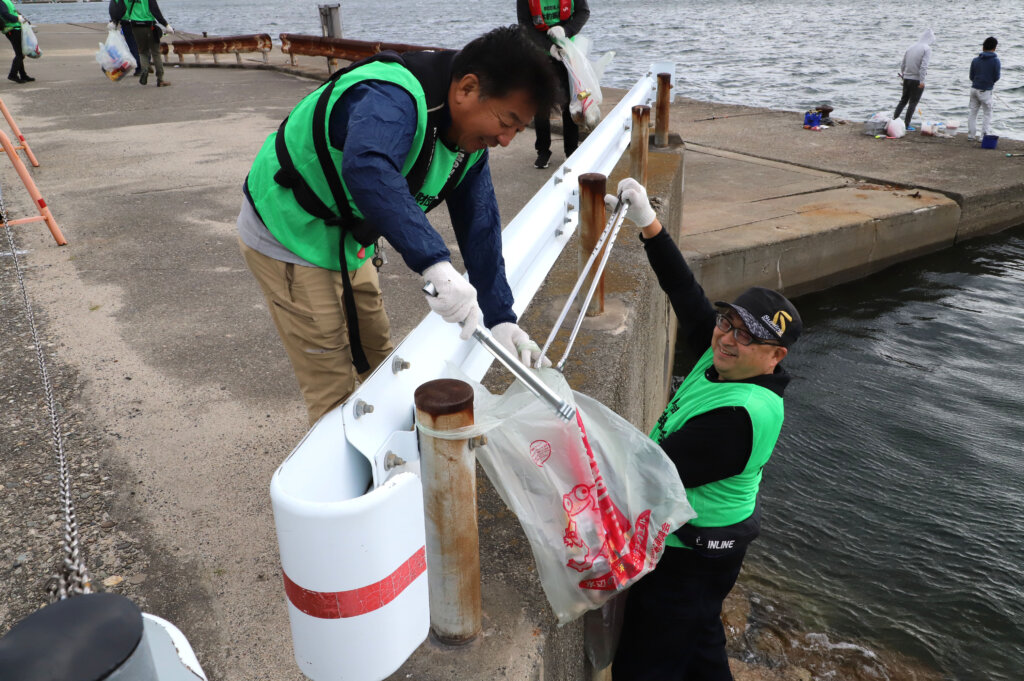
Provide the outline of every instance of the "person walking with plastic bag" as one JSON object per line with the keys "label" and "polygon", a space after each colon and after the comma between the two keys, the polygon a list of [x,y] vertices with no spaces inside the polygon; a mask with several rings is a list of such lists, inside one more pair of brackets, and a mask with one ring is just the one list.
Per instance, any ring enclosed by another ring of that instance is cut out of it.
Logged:
{"label": "person walking with plastic bag", "polygon": [[169,86],[171,82],[164,80],[164,67],[160,52],[160,38],[162,34],[158,24],[164,26],[168,34],[173,34],[174,30],[163,16],[156,0],[115,0],[116,5],[110,7],[109,12],[112,25],[120,22],[129,24],[139,53],[139,81],[141,85],[146,85],[148,81],[149,66],[152,61],[156,75],[158,87]]}
{"label": "person walking with plastic bag", "polygon": [[[983,43],[983,51],[972,60],[969,73],[972,84],[970,93],[968,127],[968,141],[975,139],[981,140],[985,136],[991,133],[992,100],[995,83],[1001,78],[1001,67],[999,59],[996,55],[997,38],[989,36]],[[980,108],[983,113],[982,132],[976,135],[977,114]]]}
{"label": "person walking with plastic bag", "polygon": [[900,74],[902,81],[902,94],[893,116],[897,120],[906,105],[907,108],[905,123],[907,131],[912,131],[911,121],[924,90],[928,66],[932,50],[931,46],[936,40],[933,31],[929,28],[924,31],[917,42],[907,49],[901,63]]}
{"label": "person walking with plastic bag", "polygon": [[22,84],[35,81],[35,79],[27,75],[24,66],[24,60],[25,56],[23,51],[22,32],[20,17],[11,0],[0,0],[0,24],[4,33],[10,42],[14,51],[14,56],[9,74],[8,79],[16,83]]}
{"label": "person walking with plastic bag", "polygon": [[[561,38],[572,38],[581,30],[589,18],[590,12],[587,0],[517,0],[517,21],[525,29],[530,39],[538,48],[550,54],[557,72],[561,75],[561,86],[565,91],[559,94],[562,100],[563,148],[567,159],[576,149],[579,142],[579,128],[572,118],[568,102],[572,92],[568,79],[568,72],[561,63],[550,33]],[[535,149],[538,153],[534,166],[540,170],[549,167],[551,154],[551,126],[548,112],[542,112],[533,120],[536,133]]]}
{"label": "person walking with plastic bag", "polygon": [[[737,579],[748,545],[760,532],[760,512],[757,499],[762,470],[772,454],[783,423],[783,394],[790,377],[780,364],[802,331],[802,322],[793,304],[777,292],[759,287],[749,288],[731,303],[709,301],[674,242],[657,219],[643,187],[631,178],[619,183],[619,197],[629,203],[627,217],[642,228],[641,237],[649,261],[680,322],[679,338],[699,358],[650,433],[674,463],[685,487],[687,498],[698,516],[667,537],[665,553],[655,570],[629,589],[622,634],[611,673],[615,681],[679,679],[732,680],[721,616],[722,603]],[[605,199],[614,205],[616,196]]]}
{"label": "person walking with plastic bag", "polygon": [[108,29],[113,30],[119,30],[136,64],[133,76],[137,76],[141,75],[139,52],[130,26],[126,25],[118,26],[118,20],[114,16],[122,17],[124,13],[124,8],[117,9],[123,5],[123,0],[110,0],[108,7],[108,13],[110,17],[110,23],[108,23]]}

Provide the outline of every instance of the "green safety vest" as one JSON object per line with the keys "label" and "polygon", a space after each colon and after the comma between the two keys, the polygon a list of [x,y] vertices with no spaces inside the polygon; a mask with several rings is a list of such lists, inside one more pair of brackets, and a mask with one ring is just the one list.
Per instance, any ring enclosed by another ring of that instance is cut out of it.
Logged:
{"label": "green safety vest", "polygon": [[[331,270],[340,270],[342,227],[346,229],[344,252],[348,271],[357,269],[372,257],[379,232],[364,222],[362,214],[340,175],[344,152],[328,144],[330,112],[346,90],[359,83],[372,80],[390,82],[408,91],[415,101],[417,113],[415,137],[401,172],[424,213],[439,204],[483,155],[483,150],[468,155],[449,149],[442,141],[433,116],[447,100],[452,53],[419,53],[402,57],[392,53],[383,52],[340,72],[297,104],[278,131],[268,137],[255,160],[246,182],[256,209],[267,228],[282,245],[310,263]],[[293,166],[293,170],[283,168],[282,161]]]}
{"label": "green safety vest", "polygon": [[572,16],[574,9],[574,0],[529,0],[529,7],[534,27],[538,30],[545,32],[554,26],[568,20]]}
{"label": "green safety vest", "polygon": [[6,32],[16,28],[20,28],[20,21],[17,21],[18,13],[11,0],[2,0],[10,14],[16,18],[15,22],[11,23],[0,19],[0,30],[6,33]]}
{"label": "green safety vest", "polygon": [[141,22],[155,22],[155,18],[150,9],[148,0],[124,0],[127,6],[127,10],[123,18],[123,20]]}
{"label": "green safety vest", "polygon": [[[726,407],[742,407],[748,412],[752,424],[753,438],[751,455],[743,471],[734,476],[696,487],[686,488],[687,499],[698,516],[688,523],[696,527],[724,527],[745,521],[754,513],[763,467],[769,459],[779,436],[784,418],[783,398],[770,390],[754,384],[739,382],[714,382],[707,379],[706,370],[712,366],[713,352],[710,347],[698,361],[679,388],[650,434],[653,440],[660,443],[670,434],[682,428],[689,419],[717,408]],[[684,546],[679,539],[671,534],[666,543],[673,546]]]}

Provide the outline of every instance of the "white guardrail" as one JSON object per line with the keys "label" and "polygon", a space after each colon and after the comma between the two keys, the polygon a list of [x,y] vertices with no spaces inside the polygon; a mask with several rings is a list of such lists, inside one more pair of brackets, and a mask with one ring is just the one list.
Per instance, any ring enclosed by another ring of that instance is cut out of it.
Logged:
{"label": "white guardrail", "polygon": [[[474,380],[481,380],[494,358],[478,341],[460,341],[458,328],[429,313],[347,401],[321,418],[275,472],[270,487],[296,660],[302,672],[311,679],[382,679],[394,672],[427,636],[429,621],[424,553],[424,528],[417,435],[414,426],[414,392],[421,384],[446,376],[448,362]],[[578,225],[578,175],[590,172],[610,174],[631,141],[632,106],[649,105],[656,99],[658,73],[676,74],[673,63],[656,63],[632,88],[503,231],[503,255],[517,315],[523,314]]]}

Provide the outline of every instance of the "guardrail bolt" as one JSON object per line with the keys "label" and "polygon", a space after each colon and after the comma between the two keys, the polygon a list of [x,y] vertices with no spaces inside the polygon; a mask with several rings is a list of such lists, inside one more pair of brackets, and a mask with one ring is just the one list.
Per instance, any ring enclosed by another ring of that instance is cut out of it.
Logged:
{"label": "guardrail bolt", "polygon": [[396,356],[393,360],[392,366],[392,370],[394,374],[396,374],[404,370],[411,368],[411,364],[409,361],[405,360],[400,357]]}
{"label": "guardrail bolt", "polygon": [[374,409],[373,405],[370,404],[361,399],[358,399],[353,407],[354,414],[357,419],[367,414],[373,413]]}

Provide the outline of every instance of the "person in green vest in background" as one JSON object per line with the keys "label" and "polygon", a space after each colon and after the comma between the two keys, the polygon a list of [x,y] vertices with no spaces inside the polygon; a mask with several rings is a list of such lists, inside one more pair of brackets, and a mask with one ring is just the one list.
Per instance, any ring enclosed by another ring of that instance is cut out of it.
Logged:
{"label": "person in green vest in background", "polygon": [[147,85],[150,64],[152,61],[159,88],[172,84],[164,78],[164,67],[160,51],[160,39],[162,34],[158,25],[164,26],[167,34],[173,34],[174,30],[164,17],[156,0],[114,0],[109,9],[111,24],[126,23],[131,29],[140,59],[138,71],[141,85]]}
{"label": "person in green vest in background", "polygon": [[[579,33],[589,18],[590,12],[587,0],[517,0],[517,19],[519,24],[525,28],[534,44],[550,55],[556,72],[560,73],[561,92],[558,99],[561,103],[563,128],[563,148],[567,159],[576,149],[579,142],[579,129],[570,114],[568,103],[572,93],[568,80],[568,74],[557,55],[554,45],[549,37],[551,31],[564,33],[565,37],[571,38]],[[537,152],[535,167],[541,169],[549,167],[551,155],[551,126],[548,112],[543,112],[534,119],[536,134],[535,148]]]}
{"label": "person in green vest in background", "polygon": [[15,54],[8,77],[11,81],[21,84],[36,80],[26,74],[24,67],[24,56],[22,48],[22,34],[20,17],[11,0],[0,0],[0,24],[4,33],[10,41]]}
{"label": "person in green vest in background", "polygon": [[[760,533],[760,510],[757,498],[763,468],[772,454],[784,420],[783,393],[791,377],[780,364],[802,331],[802,320],[792,303],[776,291],[759,287],[747,289],[731,303],[709,301],[668,232],[664,230],[649,203],[645,189],[629,177],[618,184],[619,197],[630,202],[626,216],[642,228],[641,237],[649,261],[680,322],[679,339],[698,359],[650,433],[675,464],[696,517],[667,538],[665,551],[654,571],[630,587],[621,638],[611,673],[615,681],[674,680],[731,681],[722,617],[722,604],[738,577],[748,544]],[[617,197],[607,196],[605,201],[613,207]]]}
{"label": "person in green vest in background", "polygon": [[[376,270],[385,263],[381,249],[385,239],[409,267],[437,290],[427,304],[448,322],[462,324],[461,337],[466,341],[481,320],[499,342],[530,365],[541,350],[518,325],[502,256],[501,222],[488,165],[488,147],[507,146],[537,113],[551,110],[555,74],[548,58],[535,49],[519,26],[496,28],[457,51],[382,52],[338,72],[300,102],[261,148],[243,185],[244,196],[237,224],[242,255],[259,283],[303,393],[311,425],[346,398],[393,349]],[[470,280],[455,270],[443,237],[430,225],[425,213],[445,201]]]}

